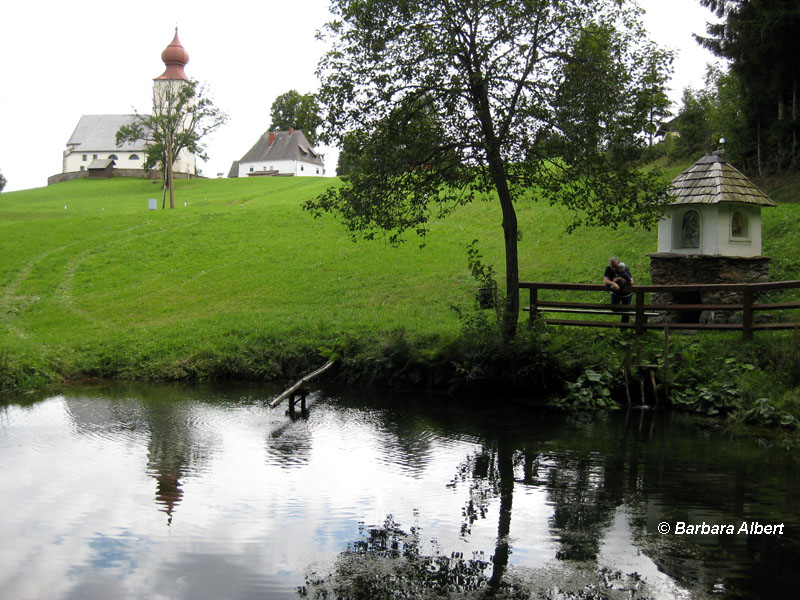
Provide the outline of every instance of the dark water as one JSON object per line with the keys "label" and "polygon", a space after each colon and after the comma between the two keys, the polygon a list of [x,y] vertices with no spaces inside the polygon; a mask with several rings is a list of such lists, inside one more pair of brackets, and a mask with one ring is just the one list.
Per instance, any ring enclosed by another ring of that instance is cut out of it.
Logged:
{"label": "dark water", "polygon": [[[263,386],[192,387],[136,385],[71,389],[59,395],[0,397],[0,597],[5,599],[116,598],[259,598],[340,597],[478,597],[795,598],[800,554],[800,487],[795,453],[768,437],[749,432],[735,434],[714,422],[654,412],[567,416],[520,407],[503,409],[502,398],[487,398],[482,406],[462,409],[455,401],[432,397],[314,393],[308,416],[291,419],[282,407],[270,410],[266,402],[280,390]],[[675,534],[677,523],[735,526],[737,533]],[[738,531],[742,522],[784,526],[780,535]],[[666,535],[657,530],[662,521],[672,528]]]}

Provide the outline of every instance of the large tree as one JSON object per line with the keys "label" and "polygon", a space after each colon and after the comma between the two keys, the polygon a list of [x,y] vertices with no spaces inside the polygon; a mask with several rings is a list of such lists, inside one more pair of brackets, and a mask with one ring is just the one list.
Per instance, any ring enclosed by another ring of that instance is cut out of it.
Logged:
{"label": "large tree", "polygon": [[270,129],[287,130],[291,128],[302,130],[311,145],[315,145],[317,140],[317,130],[321,124],[320,109],[315,97],[311,94],[300,94],[295,90],[290,90],[276,98],[271,107],[270,114],[271,121]]}
{"label": "large tree", "polygon": [[0,193],[3,190],[7,182],[7,180],[4,175],[0,171]]}
{"label": "large tree", "polygon": [[343,178],[342,184],[305,205],[313,212],[339,211],[355,236],[371,237],[385,230],[396,243],[408,229],[424,235],[430,218],[441,216],[474,198],[497,196],[501,208],[505,253],[506,299],[502,331],[507,339],[516,332],[519,306],[518,227],[514,203],[537,193],[552,202],[562,202],[575,209],[573,224],[653,224],[664,188],[655,172],[639,170],[632,164],[645,140],[656,96],[666,79],[671,57],[665,53],[661,62],[655,59],[657,48],[646,40],[637,9],[617,0],[400,0],[332,0],[333,21],[325,27],[333,46],[320,62],[321,89],[317,96],[324,108],[323,141],[351,149],[359,165]]}
{"label": "large tree", "polygon": [[176,83],[159,88],[154,94],[152,115],[137,114],[133,122],[120,128],[115,136],[118,145],[128,141],[144,140],[148,143],[145,162],[145,169],[160,168],[164,175],[164,196],[169,190],[170,208],[174,208],[173,165],[180,153],[185,150],[200,159],[207,160],[205,137],[227,122],[227,115],[214,105],[206,94],[206,89],[195,80]]}

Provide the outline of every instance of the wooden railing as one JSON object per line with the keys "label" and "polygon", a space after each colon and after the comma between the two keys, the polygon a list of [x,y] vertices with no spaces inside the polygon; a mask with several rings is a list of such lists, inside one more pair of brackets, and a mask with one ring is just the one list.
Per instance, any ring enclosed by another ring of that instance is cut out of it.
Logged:
{"label": "wooden railing", "polygon": [[[762,321],[754,319],[754,313],[761,311],[770,311],[800,309],[800,301],[790,301],[763,303],[757,302],[759,294],[770,291],[800,289],[800,280],[762,283],[742,284],[639,285],[631,287],[633,294],[632,303],[628,305],[610,304],[608,288],[604,285],[536,282],[520,282],[520,288],[529,290],[529,305],[522,310],[529,310],[531,321],[543,313],[556,313],[576,315],[571,318],[542,318],[545,323],[559,325],[632,328],[639,336],[647,329],[664,329],[713,330],[741,330],[744,338],[750,340],[754,330],[767,330],[800,328],[799,321]],[[647,304],[645,295],[655,293],[683,296],[693,293],[700,294],[705,292],[735,292],[741,294],[742,303],[692,304]],[[654,322],[647,319],[660,315],[677,312],[683,314],[703,311],[723,311],[741,313],[741,322],[730,323],[667,322],[664,318]],[[602,303],[542,300],[540,290],[602,292]],[[618,320],[587,320],[579,317],[587,315],[629,316],[630,322],[622,322]]]}

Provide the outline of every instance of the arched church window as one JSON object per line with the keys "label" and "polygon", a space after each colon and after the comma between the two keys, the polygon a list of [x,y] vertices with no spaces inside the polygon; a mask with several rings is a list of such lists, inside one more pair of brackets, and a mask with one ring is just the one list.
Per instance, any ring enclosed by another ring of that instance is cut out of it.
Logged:
{"label": "arched church window", "polygon": [[113,160],[118,160],[118,157],[114,154],[110,154],[108,157],[108,159]]}
{"label": "arched church window", "polygon": [[731,221],[731,238],[748,238],[748,225],[747,218],[743,212],[737,210],[732,214]]}
{"label": "arched church window", "polygon": [[700,248],[700,214],[692,209],[684,214],[682,224],[682,248]]}
{"label": "arched church window", "polygon": [[139,160],[139,156],[137,154],[133,154],[128,158],[131,160]]}

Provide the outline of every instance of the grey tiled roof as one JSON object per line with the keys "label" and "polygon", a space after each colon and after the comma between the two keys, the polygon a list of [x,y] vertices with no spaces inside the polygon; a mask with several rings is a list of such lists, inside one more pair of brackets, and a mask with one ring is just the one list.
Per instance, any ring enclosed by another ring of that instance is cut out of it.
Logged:
{"label": "grey tiled roof", "polygon": [[86,152],[97,151],[109,152],[118,151],[144,151],[148,144],[141,139],[134,142],[127,142],[118,147],[116,143],[116,133],[121,126],[131,124],[136,119],[136,115],[128,114],[126,115],[82,115],[66,146],[74,145],[76,151],[82,151]]}
{"label": "grey tiled roof", "polygon": [[674,204],[713,204],[723,202],[736,202],[769,206],[776,206],[775,202],[754,185],[750,180],[721,157],[717,155],[706,155],[699,160],[673,180],[668,195]]}
{"label": "grey tiled roof", "polygon": [[[250,150],[240,159],[239,163],[287,160],[300,160],[305,162],[324,166],[322,159],[311,146],[301,130],[294,130],[291,135],[286,131],[265,132]],[[274,141],[270,147],[269,143],[270,132],[274,134]]]}

